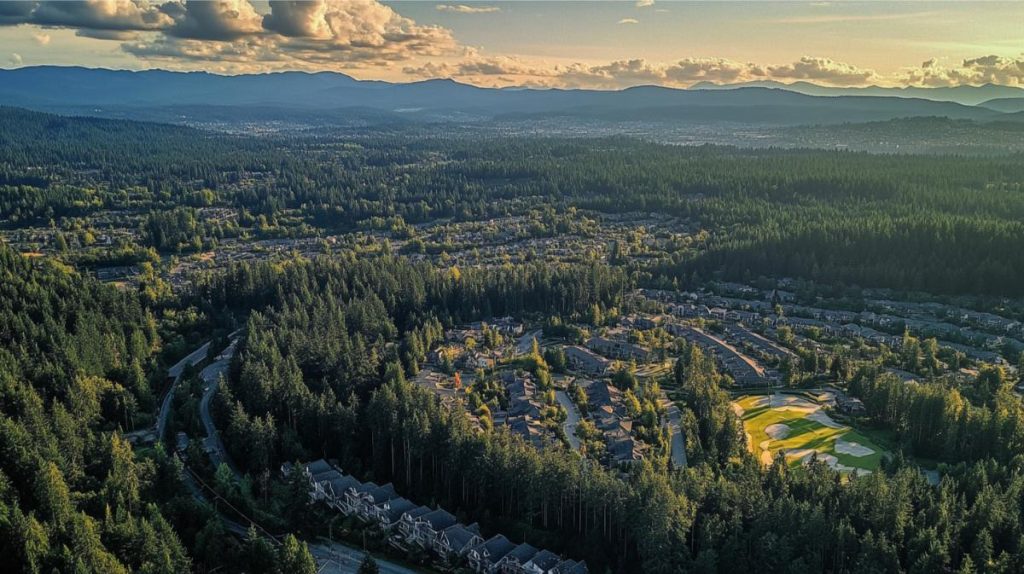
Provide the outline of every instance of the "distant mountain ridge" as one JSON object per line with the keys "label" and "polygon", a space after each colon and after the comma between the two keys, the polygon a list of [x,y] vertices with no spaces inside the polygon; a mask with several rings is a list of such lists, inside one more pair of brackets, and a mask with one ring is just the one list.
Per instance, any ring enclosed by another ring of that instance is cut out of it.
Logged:
{"label": "distant mountain ridge", "polygon": [[725,90],[746,87],[759,87],[779,89],[815,96],[861,96],[915,98],[936,101],[945,101],[974,106],[996,99],[1017,98],[1024,98],[1024,88],[991,84],[976,86],[967,85],[948,87],[885,87],[877,86],[855,87],[841,87],[823,86],[804,81],[786,83],[768,80],[728,84],[717,84],[710,82],[700,82],[690,87],[691,90]]}
{"label": "distant mountain ridge", "polygon": [[710,88],[706,85],[687,90],[655,86],[640,86],[614,91],[575,89],[502,89],[484,88],[441,79],[409,83],[358,80],[336,72],[285,72],[249,75],[223,76],[204,72],[132,71],[43,66],[0,71],[0,103],[51,112],[145,119],[170,116],[179,111],[182,121],[205,120],[211,114],[234,121],[261,121],[278,117],[292,121],[329,115],[354,115],[374,121],[393,120],[524,120],[533,117],[557,117],[603,121],[662,121],[700,123],[730,122],[753,125],[795,125],[882,121],[898,118],[931,116],[984,121],[1009,118],[999,110],[915,97],[833,94],[806,94],[773,85]]}

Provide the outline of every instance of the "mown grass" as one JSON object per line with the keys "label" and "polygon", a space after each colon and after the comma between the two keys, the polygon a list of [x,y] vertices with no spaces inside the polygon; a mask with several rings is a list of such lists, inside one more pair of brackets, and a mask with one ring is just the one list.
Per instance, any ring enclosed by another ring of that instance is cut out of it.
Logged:
{"label": "mown grass", "polygon": [[[759,456],[762,451],[761,444],[767,440],[767,449],[773,460],[779,451],[794,449],[810,449],[823,454],[835,455],[840,464],[850,467],[874,471],[878,469],[885,451],[867,436],[845,425],[838,428],[831,428],[809,418],[809,413],[757,404],[759,396],[741,396],[734,401],[745,410],[742,418],[745,431],[751,436],[750,447],[752,452]],[[873,450],[872,454],[860,457],[836,452],[835,447],[836,440],[841,438],[849,442],[855,442]],[[769,436],[765,429],[773,424],[784,424],[790,428],[789,435],[782,439],[774,439]],[[789,464],[795,467],[800,465],[800,459],[796,457],[787,457]]]}

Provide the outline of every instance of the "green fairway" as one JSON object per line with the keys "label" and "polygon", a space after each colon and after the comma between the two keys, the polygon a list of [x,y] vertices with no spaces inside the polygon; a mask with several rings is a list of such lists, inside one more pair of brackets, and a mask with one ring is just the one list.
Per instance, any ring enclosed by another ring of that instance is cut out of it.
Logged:
{"label": "green fairway", "polygon": [[867,437],[848,426],[837,423],[815,403],[805,398],[789,395],[772,395],[770,405],[768,396],[739,396],[734,402],[734,407],[742,418],[750,449],[765,464],[770,464],[780,451],[785,454],[787,462],[792,466],[799,466],[813,454],[833,468],[842,472],[863,474],[877,469],[885,452]]}

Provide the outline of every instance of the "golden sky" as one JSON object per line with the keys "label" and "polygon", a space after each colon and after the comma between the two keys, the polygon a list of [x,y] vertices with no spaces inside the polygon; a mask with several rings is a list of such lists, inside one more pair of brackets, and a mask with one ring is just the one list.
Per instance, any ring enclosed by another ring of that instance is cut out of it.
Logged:
{"label": "golden sky", "polygon": [[617,88],[646,83],[684,87],[702,81],[721,83],[768,80],[791,82],[804,80],[826,85],[951,85],[993,83],[1024,86],[1024,2],[769,2],[572,1],[449,2],[354,0],[321,0],[312,2],[135,0],[92,0],[77,2],[0,2],[0,64],[10,67],[51,64],[132,69],[159,68],[234,73],[280,70],[340,71],[362,79],[409,81],[441,77],[482,85]]}

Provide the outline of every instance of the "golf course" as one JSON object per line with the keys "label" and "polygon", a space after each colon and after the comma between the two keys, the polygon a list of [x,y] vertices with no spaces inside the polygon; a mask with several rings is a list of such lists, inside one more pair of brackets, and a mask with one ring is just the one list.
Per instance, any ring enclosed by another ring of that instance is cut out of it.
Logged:
{"label": "golf course", "polygon": [[808,463],[816,456],[818,460],[843,473],[869,474],[877,469],[884,454],[883,450],[865,436],[848,426],[837,422],[816,402],[802,396],[775,394],[770,396],[738,396],[733,403],[733,409],[742,420],[749,448],[766,465],[772,464],[779,452],[783,453],[788,464],[795,467]]}

